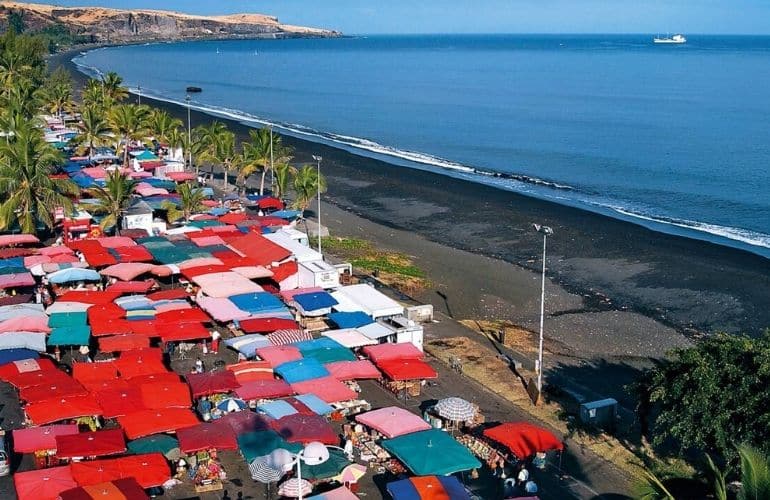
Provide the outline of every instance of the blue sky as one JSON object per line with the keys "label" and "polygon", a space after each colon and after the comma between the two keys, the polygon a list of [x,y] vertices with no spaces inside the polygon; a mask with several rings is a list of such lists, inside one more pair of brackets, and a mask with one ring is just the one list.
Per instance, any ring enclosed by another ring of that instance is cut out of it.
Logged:
{"label": "blue sky", "polygon": [[332,28],[351,34],[378,33],[660,33],[671,32],[729,34],[770,34],[770,0],[269,0],[259,1],[237,0],[61,0],[49,3],[65,6],[96,5],[120,8],[143,8],[166,9],[202,14],[219,14],[241,12],[256,12],[275,15],[284,23]]}

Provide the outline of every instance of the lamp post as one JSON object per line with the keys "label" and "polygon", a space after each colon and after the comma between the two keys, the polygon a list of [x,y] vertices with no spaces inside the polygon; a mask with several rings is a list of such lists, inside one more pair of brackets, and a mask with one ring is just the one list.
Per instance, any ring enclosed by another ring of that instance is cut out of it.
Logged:
{"label": "lamp post", "polygon": [[[192,151],[191,136],[191,121],[190,104],[191,98],[189,94],[186,94],[185,100],[187,107],[187,121],[188,143],[188,164],[190,168],[192,168],[191,149]],[[197,168],[196,170],[196,176],[197,174]]]}
{"label": "lamp post", "polygon": [[546,263],[546,244],[548,236],[553,235],[553,231],[550,227],[537,224],[533,224],[534,229],[538,232],[543,234],[543,258],[541,290],[540,311],[539,346],[537,369],[538,377],[537,381],[538,399],[542,391],[543,359],[544,318],[545,283]]}
{"label": "lamp post", "polygon": [[325,462],[329,459],[329,451],[324,444],[316,441],[308,443],[304,448],[297,453],[293,454],[287,450],[280,448],[273,451],[270,455],[270,461],[285,472],[289,471],[296,465],[296,475],[299,489],[297,499],[302,500],[303,498],[301,484],[302,480],[301,475],[301,462],[311,466],[319,465]]}
{"label": "lamp post", "polygon": [[320,168],[322,157],[314,155],[312,157],[317,163],[317,191],[318,211],[317,215],[318,223],[318,251],[322,256],[321,235],[321,204],[320,181],[321,177]]}

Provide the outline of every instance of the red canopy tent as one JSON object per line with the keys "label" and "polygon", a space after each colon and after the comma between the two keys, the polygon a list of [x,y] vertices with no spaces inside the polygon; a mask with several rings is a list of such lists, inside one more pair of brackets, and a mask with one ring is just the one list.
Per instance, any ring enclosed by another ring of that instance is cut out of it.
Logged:
{"label": "red canopy tent", "polygon": [[78,426],[74,424],[67,424],[65,425],[54,425],[26,428],[13,430],[13,448],[16,453],[32,453],[44,450],[52,450],[56,449],[56,437],[59,436],[78,434]]}
{"label": "red canopy tent", "polygon": [[139,376],[152,374],[163,373],[168,371],[161,359],[150,357],[124,357],[123,355],[114,362],[120,373],[123,378],[128,379]]}
{"label": "red canopy tent", "polygon": [[287,442],[306,444],[315,441],[330,445],[336,445],[339,439],[331,425],[325,418],[317,415],[312,415],[294,414],[282,418],[271,423],[273,427]]}
{"label": "red canopy tent", "polygon": [[255,233],[248,234],[230,239],[229,246],[242,255],[254,259],[258,265],[268,266],[275,262],[280,262],[288,258],[292,255],[290,251]]}
{"label": "red canopy tent", "polygon": [[125,294],[131,293],[142,294],[146,293],[153,288],[157,286],[157,283],[151,279],[141,281],[123,281],[112,284],[106,288],[107,291],[124,293]]}
{"label": "red canopy tent", "polygon": [[252,411],[239,411],[226,414],[210,423],[217,427],[228,428],[232,430],[237,436],[249,432],[264,430],[269,430],[270,426],[266,418]]}
{"label": "red canopy tent", "polygon": [[87,310],[87,315],[89,324],[92,325],[96,322],[114,319],[125,318],[126,314],[125,310],[116,304],[112,303],[105,304],[94,305]]}
{"label": "red canopy tent", "polygon": [[[210,332],[200,323],[160,323],[156,326],[160,337],[163,342],[174,342],[207,339],[211,338]],[[175,313],[181,311],[170,311]]]}
{"label": "red canopy tent", "polygon": [[378,362],[376,364],[386,377],[394,381],[434,379],[438,377],[437,372],[427,363],[418,359],[409,359],[407,360],[393,360]]}
{"label": "red canopy tent", "polygon": [[120,335],[101,337],[98,340],[99,350],[103,352],[118,352],[141,348],[149,347],[150,341],[148,337],[134,334]]}
{"label": "red canopy tent", "polygon": [[248,219],[248,216],[244,213],[234,213],[232,212],[219,217],[219,221],[225,224],[229,224],[234,225],[238,223]]}
{"label": "red canopy tent", "polygon": [[223,371],[208,373],[192,373],[185,376],[189,385],[194,398],[219,393],[226,393],[237,389],[240,385],[231,371],[225,370]]}
{"label": "red canopy tent", "polygon": [[141,392],[137,386],[130,386],[126,388],[116,389],[106,389],[94,392],[93,396],[102,409],[103,416],[107,418],[115,418],[146,409]]}
{"label": "red canopy tent", "polygon": [[173,382],[161,381],[160,382],[146,383],[139,386],[144,408],[152,409],[171,408],[177,407],[180,408],[189,408],[193,405],[190,396],[190,391],[188,385],[180,381]]}
{"label": "red canopy tent", "polygon": [[8,382],[17,387],[19,387],[16,382],[18,377],[24,374],[47,371],[59,371],[52,361],[46,358],[38,359],[27,359],[10,362],[0,366],[0,379]]}
{"label": "red canopy tent", "polygon": [[109,335],[128,334],[132,333],[132,322],[123,318],[116,317],[116,318],[99,317],[93,321],[89,321],[91,328],[91,332],[92,336],[96,337]]}
{"label": "red canopy tent", "polygon": [[126,444],[121,429],[113,429],[93,432],[86,432],[72,435],[56,436],[56,456],[60,458],[93,457],[110,455],[122,453],[126,451]]}
{"label": "red canopy tent", "polygon": [[258,380],[274,380],[274,373],[270,364],[265,361],[242,361],[235,364],[227,365],[226,369],[234,373],[237,381],[241,384],[249,381]]}
{"label": "red canopy tent", "polygon": [[304,358],[297,347],[290,345],[281,345],[279,346],[270,346],[256,349],[256,354],[263,360],[269,363],[273,368],[287,362],[298,360]]}
{"label": "red canopy tent", "polygon": [[132,477],[99,483],[85,487],[79,487],[64,491],[59,495],[59,500],[149,500],[149,496],[145,492],[141,485]]}
{"label": "red canopy tent", "polygon": [[92,394],[109,389],[120,390],[127,390],[130,386],[128,381],[121,378],[114,378],[114,379],[92,382],[86,382],[81,384]]}
{"label": "red canopy tent", "polygon": [[159,360],[163,360],[163,353],[161,349],[156,347],[151,347],[147,348],[143,348],[133,349],[125,351],[120,354],[120,359],[122,359],[126,362],[130,359],[137,360],[152,359]]}
{"label": "red canopy tent", "polygon": [[205,265],[199,266],[181,269],[180,273],[186,280],[191,280],[195,277],[207,274],[225,272],[230,270],[230,267],[222,265]]}
{"label": "red canopy tent", "polygon": [[57,500],[60,494],[64,491],[77,487],[76,483],[71,472],[70,467],[64,466],[51,468],[13,473],[13,479],[16,495],[19,500]]}
{"label": "red canopy tent", "polygon": [[246,333],[270,333],[284,329],[299,329],[299,325],[295,321],[281,318],[252,318],[239,321],[239,327]]}
{"label": "red canopy tent", "polygon": [[212,423],[202,423],[195,426],[177,430],[177,438],[179,442],[179,447],[182,452],[187,454],[212,448],[220,451],[225,450],[237,450],[238,446],[235,435],[231,428],[215,425]]}
{"label": "red canopy tent", "polygon": [[190,294],[186,292],[184,288],[176,288],[178,289],[161,290],[163,291],[154,292],[147,295],[147,298],[154,301],[163,300],[185,299],[189,297]]}
{"label": "red canopy tent", "polygon": [[174,372],[169,371],[165,372],[139,376],[128,379],[129,383],[138,388],[140,385],[151,383],[157,383],[161,384],[168,383],[175,383],[181,380],[178,374]]}
{"label": "red canopy tent", "polygon": [[131,455],[123,457],[82,462],[71,463],[72,476],[81,487],[121,479],[134,477],[142,488],[149,488],[159,486],[171,478],[168,462],[162,454],[158,453]]}
{"label": "red canopy tent", "polygon": [[30,403],[53,398],[62,398],[70,396],[86,395],[89,392],[79,383],[70,377],[56,382],[41,384],[20,389],[19,392],[19,398],[25,402]]}
{"label": "red canopy tent", "polygon": [[62,381],[65,383],[72,378],[61,370],[55,369],[45,369],[47,370],[28,371],[14,375],[6,376],[6,381],[10,383],[19,389],[47,383],[54,383]]}
{"label": "red canopy tent", "polygon": [[525,459],[538,452],[545,452],[553,450],[563,450],[563,443],[551,432],[543,428],[524,422],[508,422],[494,427],[488,428],[483,431],[483,435],[502,444],[508,448],[520,459]]}
{"label": "red canopy tent", "polygon": [[424,353],[411,343],[385,343],[376,345],[368,346],[363,347],[362,352],[374,362],[377,363],[380,361],[414,359],[424,359]]}
{"label": "red canopy tent", "polygon": [[178,408],[167,408],[165,409],[136,411],[122,417],[118,417],[118,421],[129,439],[135,439],[157,433],[172,432],[182,428],[192,426],[200,423],[193,412],[188,409]]}
{"label": "red canopy tent", "polygon": [[62,398],[56,398],[41,400],[29,404],[25,406],[25,411],[32,422],[36,425],[42,425],[59,421],[73,419],[80,417],[101,415],[101,408],[93,399],[90,395],[81,395]]}
{"label": "red canopy tent", "polygon": [[324,365],[329,372],[331,376],[340,381],[367,379],[378,379],[382,376],[379,370],[368,360],[358,360],[354,361],[340,361],[329,363]]}
{"label": "red canopy tent", "polygon": [[156,326],[156,322],[153,320],[132,320],[128,321],[131,331],[131,333],[149,338],[158,337],[159,335]]}
{"label": "red canopy tent", "polygon": [[240,398],[246,400],[269,399],[292,395],[294,392],[291,386],[283,380],[273,379],[267,380],[255,380],[243,382],[240,387],[235,390],[235,394]]}
{"label": "red canopy tent", "polygon": [[82,383],[97,382],[114,379],[118,377],[118,373],[117,368],[113,361],[101,361],[103,362],[85,363],[73,363],[72,368],[73,378]]}
{"label": "red canopy tent", "polygon": [[[185,309],[169,311],[156,314],[155,318],[157,323],[172,324],[206,323],[212,321],[211,317],[201,309],[197,308],[192,308],[188,309]],[[166,328],[163,326],[159,328]]]}
{"label": "red canopy tent", "polygon": [[257,204],[260,208],[264,210],[268,209],[281,210],[284,208],[284,203],[280,199],[273,197],[265,197],[258,200]]}
{"label": "red canopy tent", "polygon": [[95,305],[111,303],[121,295],[119,292],[95,291],[68,291],[56,299],[57,302],[77,302]]}
{"label": "red canopy tent", "polygon": [[130,247],[118,247],[113,250],[118,254],[120,262],[126,263],[129,262],[149,262],[153,260],[153,256],[145,247],[138,245]]}
{"label": "red canopy tent", "polygon": [[328,376],[295,383],[291,384],[292,389],[298,394],[313,394],[327,403],[332,403],[356,399],[357,393],[342,382],[330,376]]}

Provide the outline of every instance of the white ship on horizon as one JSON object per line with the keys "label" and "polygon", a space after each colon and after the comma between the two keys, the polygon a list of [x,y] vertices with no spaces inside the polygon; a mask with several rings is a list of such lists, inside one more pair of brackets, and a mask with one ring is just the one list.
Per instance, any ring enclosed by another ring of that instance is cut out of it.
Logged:
{"label": "white ship on horizon", "polygon": [[654,37],[652,41],[656,44],[683,44],[687,42],[686,38],[680,34],[676,34],[670,37]]}

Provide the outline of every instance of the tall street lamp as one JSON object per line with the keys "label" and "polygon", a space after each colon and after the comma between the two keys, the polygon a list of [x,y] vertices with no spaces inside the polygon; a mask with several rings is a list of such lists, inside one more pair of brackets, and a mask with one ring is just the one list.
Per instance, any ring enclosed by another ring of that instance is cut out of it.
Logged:
{"label": "tall street lamp", "polygon": [[317,163],[317,193],[318,211],[317,215],[318,223],[318,251],[322,256],[321,237],[321,202],[320,183],[321,177],[320,168],[322,157],[314,155],[312,157]]}
{"label": "tall street lamp", "polygon": [[543,360],[544,319],[545,282],[546,264],[546,244],[548,236],[553,235],[553,231],[550,227],[537,224],[533,224],[534,229],[543,235],[543,258],[541,290],[540,311],[540,319],[539,344],[537,370],[538,374],[537,386],[539,399],[542,390]]}
{"label": "tall street lamp", "polygon": [[274,450],[270,455],[270,462],[285,472],[290,471],[296,464],[296,476],[299,487],[297,499],[302,500],[303,497],[301,485],[302,481],[301,474],[301,463],[303,462],[309,466],[319,465],[327,461],[330,455],[326,446],[322,443],[316,441],[308,443],[302,450],[295,454],[281,448]]}
{"label": "tall street lamp", "polygon": [[[189,94],[186,94],[185,100],[187,107],[187,121],[188,143],[188,162],[189,168],[192,168],[191,152],[192,148],[191,139],[191,119],[190,106],[191,98]],[[196,176],[197,174],[197,168],[196,170]]]}

